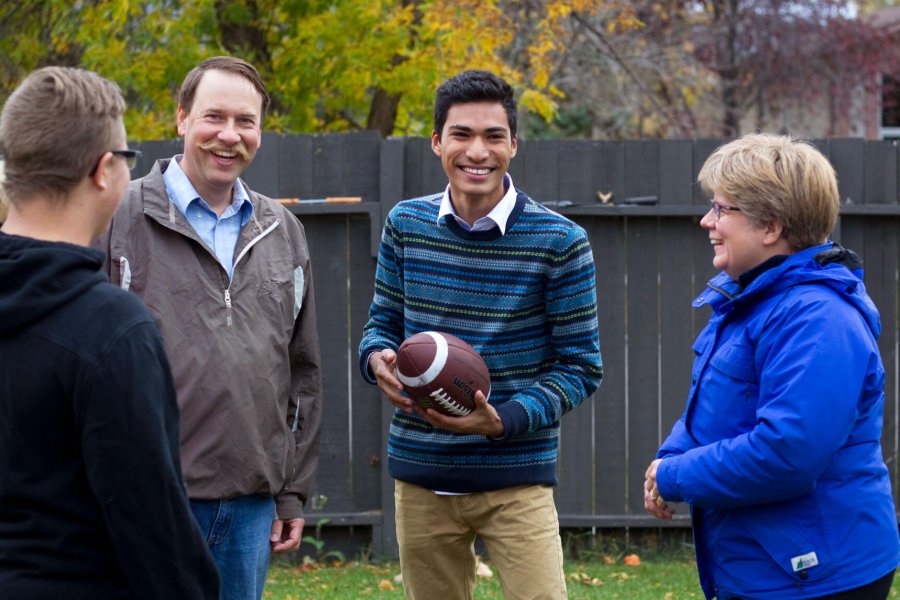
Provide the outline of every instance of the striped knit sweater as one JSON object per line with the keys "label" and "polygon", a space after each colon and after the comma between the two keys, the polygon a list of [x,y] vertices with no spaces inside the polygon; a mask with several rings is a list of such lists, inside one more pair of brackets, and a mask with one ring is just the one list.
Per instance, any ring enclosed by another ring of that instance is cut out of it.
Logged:
{"label": "striped knit sweater", "polygon": [[519,193],[504,235],[497,229],[468,233],[450,216],[437,223],[441,194],[399,203],[389,214],[384,228],[377,266],[374,298],[360,346],[360,367],[367,381],[375,382],[366,365],[369,353],[386,348],[396,350],[404,338],[426,330],[444,331],[465,340],[482,354],[491,374],[490,403],[496,408],[506,431],[501,439],[493,440],[481,435],[462,435],[433,427],[417,415],[395,410],[388,441],[389,471],[392,477],[430,489],[452,492],[478,492],[526,484],[557,484],[556,467],[560,418],[593,393],[602,377],[596,309],[595,271],[591,249],[584,229]]}

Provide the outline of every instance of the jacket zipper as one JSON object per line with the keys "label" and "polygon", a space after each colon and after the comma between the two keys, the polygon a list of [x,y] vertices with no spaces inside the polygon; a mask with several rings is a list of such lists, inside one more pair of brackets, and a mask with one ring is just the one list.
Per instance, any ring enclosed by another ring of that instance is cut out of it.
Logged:
{"label": "jacket zipper", "polygon": [[224,294],[226,311],[226,326],[231,327],[233,323],[232,316],[232,306],[230,292],[230,287],[224,290]]}
{"label": "jacket zipper", "polygon": [[252,240],[247,245],[241,252],[236,259],[233,266],[231,279],[224,290],[224,300],[226,312],[226,323],[227,327],[232,327],[233,323],[232,312],[232,303],[230,291],[231,282],[238,264],[245,255],[254,245],[271,232],[281,223],[281,219],[276,219],[271,225]]}

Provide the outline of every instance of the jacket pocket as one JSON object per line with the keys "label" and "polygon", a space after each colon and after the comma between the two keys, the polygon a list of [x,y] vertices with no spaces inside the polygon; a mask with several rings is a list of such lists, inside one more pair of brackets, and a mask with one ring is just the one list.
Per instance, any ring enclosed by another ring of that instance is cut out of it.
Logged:
{"label": "jacket pocket", "polygon": [[731,341],[726,341],[723,345],[716,349],[711,357],[699,383],[700,397],[714,407],[712,411],[716,414],[727,414],[729,419],[718,419],[714,428],[720,439],[737,436],[750,430],[756,425],[759,394],[759,383],[757,377],[753,349],[749,344]]}
{"label": "jacket pocket", "polygon": [[742,510],[739,521],[750,535],[755,539],[768,558],[782,570],[786,577],[795,583],[812,583],[833,575],[835,571],[834,560],[825,520],[813,493],[786,501]]}
{"label": "jacket pocket", "polygon": [[754,349],[748,344],[741,341],[733,342],[729,341],[716,350],[710,361],[711,366],[733,379],[757,385],[757,380],[754,356]]}

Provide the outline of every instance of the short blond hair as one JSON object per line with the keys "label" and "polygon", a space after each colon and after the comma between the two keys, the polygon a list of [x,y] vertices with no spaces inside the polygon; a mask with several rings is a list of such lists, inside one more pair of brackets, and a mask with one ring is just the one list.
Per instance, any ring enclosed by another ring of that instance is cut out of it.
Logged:
{"label": "short blond hair", "polygon": [[3,186],[8,201],[13,204],[39,195],[57,199],[64,197],[90,172],[104,153],[111,150],[120,129],[125,103],[118,85],[93,72],[77,68],[51,66],[35,70],[21,83],[7,100],[0,115],[0,150],[3,154],[5,175]]}
{"label": "short blond hair", "polygon": [[810,143],[787,136],[761,133],[745,135],[716,149],[705,162],[698,175],[698,180],[705,192],[711,196],[717,192],[729,199],[758,226],[777,221],[783,226],[783,237],[794,249],[798,250],[824,243],[833,229],[840,209],[839,195],[835,171],[825,156]]}

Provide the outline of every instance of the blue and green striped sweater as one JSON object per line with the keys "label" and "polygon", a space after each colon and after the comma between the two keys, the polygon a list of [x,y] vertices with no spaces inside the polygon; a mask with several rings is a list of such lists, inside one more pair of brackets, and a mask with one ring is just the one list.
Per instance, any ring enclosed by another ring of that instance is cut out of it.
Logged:
{"label": "blue and green striped sweater", "polygon": [[461,435],[433,427],[415,414],[395,411],[388,440],[389,472],[395,478],[430,489],[452,492],[477,492],[527,484],[557,484],[556,463],[559,435],[559,419],[593,393],[602,377],[596,306],[595,272],[591,248],[583,228],[537,203],[520,191],[503,236],[498,229],[468,233],[450,216],[436,223],[442,194],[398,203],[386,220],[378,258],[374,298],[360,346],[360,368],[368,381],[375,382],[366,365],[370,353],[384,348],[397,349],[404,338],[424,330],[446,331],[470,343],[484,358],[491,374],[490,403],[496,408],[506,429],[502,439],[492,440],[480,435]]}

